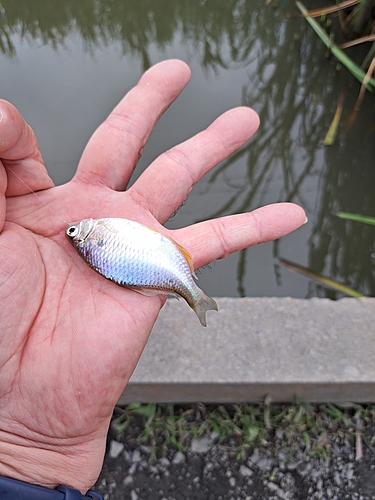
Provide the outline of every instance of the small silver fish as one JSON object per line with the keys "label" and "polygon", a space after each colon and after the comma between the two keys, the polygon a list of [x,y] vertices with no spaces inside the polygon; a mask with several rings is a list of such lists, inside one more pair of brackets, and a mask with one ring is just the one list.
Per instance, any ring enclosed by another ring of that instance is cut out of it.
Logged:
{"label": "small silver fish", "polygon": [[155,230],[136,222],[119,218],[105,218],[101,219],[85,219],[77,223],[69,225],[66,231],[66,235],[86,263],[101,275],[119,285],[146,295],[154,295],[159,294],[181,296],[195,312],[202,325],[206,327],[206,311],[211,310],[218,310],[216,302],[208,296],[197,286],[192,277],[195,276],[192,260],[188,252],[169,237]]}

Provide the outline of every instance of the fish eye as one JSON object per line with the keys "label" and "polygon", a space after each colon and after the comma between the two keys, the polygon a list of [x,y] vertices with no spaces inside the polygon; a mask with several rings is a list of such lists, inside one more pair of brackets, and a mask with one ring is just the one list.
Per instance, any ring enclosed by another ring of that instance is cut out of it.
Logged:
{"label": "fish eye", "polygon": [[79,231],[78,226],[70,226],[66,231],[67,236],[72,238],[76,236],[77,235]]}

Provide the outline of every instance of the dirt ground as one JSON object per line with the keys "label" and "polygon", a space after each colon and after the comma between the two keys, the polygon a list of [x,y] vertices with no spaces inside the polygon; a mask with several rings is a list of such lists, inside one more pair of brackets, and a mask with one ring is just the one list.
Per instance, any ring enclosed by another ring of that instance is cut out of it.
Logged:
{"label": "dirt ground", "polygon": [[129,446],[125,436],[123,440],[109,434],[108,447],[102,472],[95,488],[108,500],[128,499],[133,500],[230,500],[254,499],[261,500],[286,499],[292,500],[321,499],[346,499],[371,500],[375,499],[375,452],[368,441],[374,433],[374,428],[363,429],[362,458],[356,461],[356,447],[355,438],[345,437],[339,443],[333,442],[329,457],[315,457],[300,450],[300,446],[283,446],[281,434],[275,433],[274,442],[268,443],[267,447],[256,447],[243,457],[239,459],[230,443],[218,444],[216,435],[208,435],[191,441],[188,449],[182,452],[170,448],[165,456],[154,459],[150,458],[151,448],[145,445]]}

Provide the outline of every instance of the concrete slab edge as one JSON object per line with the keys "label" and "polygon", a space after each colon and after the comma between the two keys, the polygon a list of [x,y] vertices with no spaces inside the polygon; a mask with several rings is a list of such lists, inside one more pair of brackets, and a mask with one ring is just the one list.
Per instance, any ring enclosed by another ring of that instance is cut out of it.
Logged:
{"label": "concrete slab edge", "polygon": [[266,396],[273,402],[289,402],[298,400],[314,402],[375,402],[375,299],[342,299],[338,301],[321,299],[263,298],[218,298],[219,313],[208,314],[208,329],[202,328],[194,315],[185,303],[169,300],[161,312],[136,370],[118,404],[123,404],[134,401],[183,403],[200,401],[210,403],[254,402],[264,401]]}

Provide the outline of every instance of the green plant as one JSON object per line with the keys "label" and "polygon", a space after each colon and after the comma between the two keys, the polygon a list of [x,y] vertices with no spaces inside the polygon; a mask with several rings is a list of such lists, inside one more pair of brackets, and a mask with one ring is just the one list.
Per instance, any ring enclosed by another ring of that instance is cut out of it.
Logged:
{"label": "green plant", "polygon": [[[118,439],[122,439],[131,447],[140,444],[148,445],[150,449],[150,459],[168,454],[169,450],[187,451],[192,440],[207,436],[217,440],[218,445],[232,451],[238,459],[247,455],[257,446],[273,446],[275,454],[283,449],[287,456],[286,461],[291,460],[297,448],[309,455],[325,460],[330,456],[332,442],[340,442],[347,438],[353,440],[360,421],[362,426],[375,424],[375,406],[364,406],[352,403],[341,405],[326,404],[316,405],[300,402],[291,405],[261,404],[205,405],[199,403],[190,406],[165,404],[147,404],[133,403],[124,408],[116,408],[115,415],[112,425]],[[375,442],[375,437],[370,437],[368,441],[370,446]]]}
{"label": "green plant", "polygon": [[365,216],[356,214],[341,212],[337,212],[336,215],[340,218],[368,224],[373,225],[375,225],[375,218],[373,217]]}

